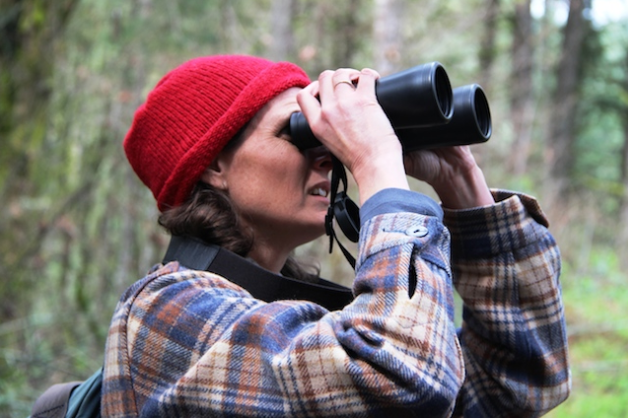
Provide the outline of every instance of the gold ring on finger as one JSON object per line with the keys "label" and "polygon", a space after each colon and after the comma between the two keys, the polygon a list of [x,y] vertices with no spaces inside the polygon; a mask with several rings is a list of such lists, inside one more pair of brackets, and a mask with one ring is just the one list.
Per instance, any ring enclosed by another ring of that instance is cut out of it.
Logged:
{"label": "gold ring on finger", "polygon": [[352,87],[353,88],[355,88],[354,84],[351,81],[347,80],[342,80],[340,81],[335,83],[333,87],[334,87],[334,90],[338,85],[342,84],[346,84]]}

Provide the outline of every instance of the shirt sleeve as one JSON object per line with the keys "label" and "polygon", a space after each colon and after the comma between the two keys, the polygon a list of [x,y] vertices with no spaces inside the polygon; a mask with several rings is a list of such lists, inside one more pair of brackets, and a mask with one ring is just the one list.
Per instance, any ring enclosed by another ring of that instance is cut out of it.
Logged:
{"label": "shirt sleeve", "polygon": [[443,211],[439,205],[434,200],[423,194],[408,190],[390,188],[379,191],[365,201],[360,210],[360,220],[361,226],[375,216],[388,213],[397,213],[404,212],[422,214],[428,216],[432,216],[442,220],[443,216]]}
{"label": "shirt sleeve", "polygon": [[302,301],[282,301],[267,303],[254,299],[244,290],[220,277],[210,273],[176,269],[169,265],[151,281],[122,302],[115,315],[108,340],[102,411],[108,416],[121,416],[134,408],[143,416],[201,416],[219,413],[224,416],[302,417],[309,416],[370,416],[421,415],[433,417],[450,416],[464,376],[462,354],[453,321],[451,272],[449,266],[449,235],[438,216],[403,212],[378,214],[366,219],[361,229],[354,287],[355,300],[343,310],[330,312],[318,305]]}
{"label": "shirt sleeve", "polygon": [[555,241],[547,229],[548,223],[536,200],[528,196],[501,191],[493,191],[497,203],[492,206],[459,211],[445,210],[444,219],[452,235],[452,267],[454,271],[454,284],[463,301],[463,324],[459,336],[465,359],[466,378],[456,407],[456,416],[483,417],[540,416],[566,399],[570,390],[570,378],[564,313],[559,282],[560,268],[560,254]]}

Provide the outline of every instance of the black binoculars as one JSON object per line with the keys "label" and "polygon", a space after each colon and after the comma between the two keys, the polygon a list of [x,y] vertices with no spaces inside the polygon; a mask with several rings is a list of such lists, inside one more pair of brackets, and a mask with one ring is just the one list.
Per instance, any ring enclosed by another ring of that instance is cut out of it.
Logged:
{"label": "black binoculars", "polygon": [[[480,85],[474,84],[452,89],[448,76],[443,66],[438,61],[414,67],[392,75],[380,78],[376,83],[375,90],[378,102],[391,123],[405,152],[420,149],[473,144],[486,142],[491,137],[492,127],[489,103]],[[302,112],[294,112],[290,119],[290,132],[293,144],[302,150],[322,145],[313,134]]]}

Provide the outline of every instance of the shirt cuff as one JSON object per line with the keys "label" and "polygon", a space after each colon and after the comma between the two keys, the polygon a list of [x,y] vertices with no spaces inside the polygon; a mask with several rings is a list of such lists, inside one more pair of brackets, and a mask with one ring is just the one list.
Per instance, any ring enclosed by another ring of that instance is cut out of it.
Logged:
{"label": "shirt cuff", "polygon": [[544,239],[548,234],[547,228],[548,222],[537,201],[531,196],[500,190],[491,190],[497,203],[488,206],[459,210],[444,209],[444,222],[450,232],[452,253],[459,259],[468,259],[494,257],[499,254],[516,251]]}
{"label": "shirt cuff", "polygon": [[392,188],[388,188],[380,191],[373,195],[364,203],[360,209],[360,219],[361,227],[367,221],[375,216],[387,213],[394,213],[407,212],[436,217],[441,221],[443,217],[443,211],[438,203],[426,195],[416,192],[408,190]]}

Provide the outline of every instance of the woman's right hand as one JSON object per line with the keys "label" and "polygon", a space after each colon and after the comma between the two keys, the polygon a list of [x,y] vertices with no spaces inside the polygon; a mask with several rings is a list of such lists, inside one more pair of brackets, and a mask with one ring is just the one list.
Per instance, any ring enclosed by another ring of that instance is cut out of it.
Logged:
{"label": "woman's right hand", "polygon": [[375,81],[379,78],[379,74],[373,70],[339,69],[335,71],[324,71],[318,79],[298,94],[297,101],[313,132],[326,147],[344,164],[354,177],[360,192],[360,202],[364,203],[370,196],[385,188],[396,188],[409,189],[403,163],[401,145],[389,121],[378,102],[375,93]]}

